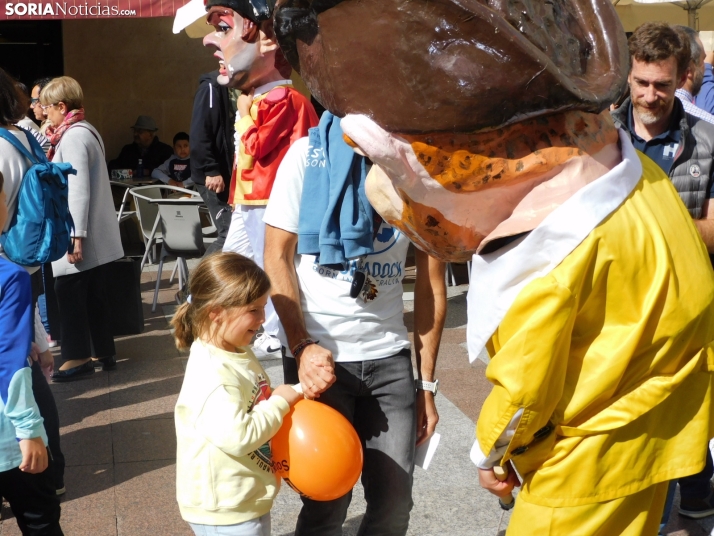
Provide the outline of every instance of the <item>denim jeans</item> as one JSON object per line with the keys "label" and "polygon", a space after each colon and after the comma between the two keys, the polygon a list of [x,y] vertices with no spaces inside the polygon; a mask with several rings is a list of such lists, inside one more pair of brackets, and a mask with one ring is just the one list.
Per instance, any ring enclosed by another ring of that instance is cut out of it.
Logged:
{"label": "denim jeans", "polygon": [[270,512],[258,518],[241,523],[230,525],[222,525],[214,526],[189,523],[196,536],[271,536],[271,523]]}
{"label": "denim jeans", "polygon": [[[403,536],[407,531],[412,503],[412,490],[416,433],[416,410],[413,372],[409,350],[388,358],[358,362],[339,362],[335,364],[336,382],[317,400],[336,409],[353,424],[361,440],[364,451],[364,464],[361,479],[364,489],[367,509],[358,531],[358,536]],[[342,536],[342,528],[352,496],[351,492],[341,498],[323,502],[302,498],[303,506],[297,520],[295,536]],[[283,357],[285,379],[286,383],[298,383],[297,367],[294,358]]]}

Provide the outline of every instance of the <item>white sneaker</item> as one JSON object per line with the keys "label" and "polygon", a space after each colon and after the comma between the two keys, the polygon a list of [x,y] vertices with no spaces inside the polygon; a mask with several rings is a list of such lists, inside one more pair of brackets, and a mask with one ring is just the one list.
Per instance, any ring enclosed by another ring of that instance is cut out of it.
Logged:
{"label": "white sneaker", "polygon": [[254,341],[252,349],[255,356],[259,358],[276,357],[280,356],[282,344],[278,338],[263,332],[258,335]]}

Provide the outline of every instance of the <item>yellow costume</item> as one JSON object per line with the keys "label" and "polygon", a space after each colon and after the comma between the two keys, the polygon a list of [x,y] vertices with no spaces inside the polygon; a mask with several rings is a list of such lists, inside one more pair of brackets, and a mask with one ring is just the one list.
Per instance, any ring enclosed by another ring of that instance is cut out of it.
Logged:
{"label": "yellow costume", "polygon": [[[568,200],[526,238],[476,265],[472,279],[481,275],[485,279],[469,298],[469,315],[495,316],[498,328],[476,327],[468,334],[471,355],[486,343],[492,358],[485,373],[494,386],[482,409],[477,426],[477,451],[512,462],[524,479],[508,535],[656,534],[666,493],[666,481],[697,473],[705,464],[703,445],[714,435],[712,397],[714,361],[714,279],[707,252],[692,221],[668,178],[653,161],[634,151],[629,141],[622,136],[623,164]],[[514,273],[498,276],[499,262],[507,264]],[[602,204],[614,205],[603,213]]]}

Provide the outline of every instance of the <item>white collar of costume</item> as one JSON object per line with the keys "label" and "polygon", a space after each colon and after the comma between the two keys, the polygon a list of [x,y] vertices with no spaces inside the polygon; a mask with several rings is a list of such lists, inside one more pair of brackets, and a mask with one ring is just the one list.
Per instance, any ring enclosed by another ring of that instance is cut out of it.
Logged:
{"label": "white collar of costume", "polygon": [[281,80],[270,82],[266,84],[257,87],[254,92],[254,98],[258,96],[268,92],[274,88],[278,86],[287,85],[292,85],[292,81],[288,79],[286,80]]}
{"label": "white collar of costume", "polygon": [[471,272],[471,282],[467,297],[468,315],[467,338],[470,362],[474,361],[498,327],[522,289],[536,278],[544,277],[560,264],[593,230],[627,198],[638,183],[642,175],[642,165],[627,133],[619,131],[623,160],[606,174],[583,187],[550,214],[530,233],[493,253],[473,256]]}

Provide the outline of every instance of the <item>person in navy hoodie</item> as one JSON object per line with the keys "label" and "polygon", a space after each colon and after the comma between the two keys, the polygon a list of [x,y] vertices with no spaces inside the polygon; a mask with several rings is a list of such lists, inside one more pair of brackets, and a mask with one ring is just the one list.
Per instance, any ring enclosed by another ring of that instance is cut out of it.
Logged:
{"label": "person in navy hoodie", "polygon": [[[24,268],[0,258],[0,494],[8,501],[23,535],[33,536],[38,535],[59,536],[63,535],[59,522],[60,516],[60,506],[51,474],[47,447],[48,441],[41,416],[33,395],[31,370],[28,357],[31,351],[31,342],[33,334],[33,311],[30,276]],[[0,173],[0,229],[4,228],[8,214],[3,177]]]}

